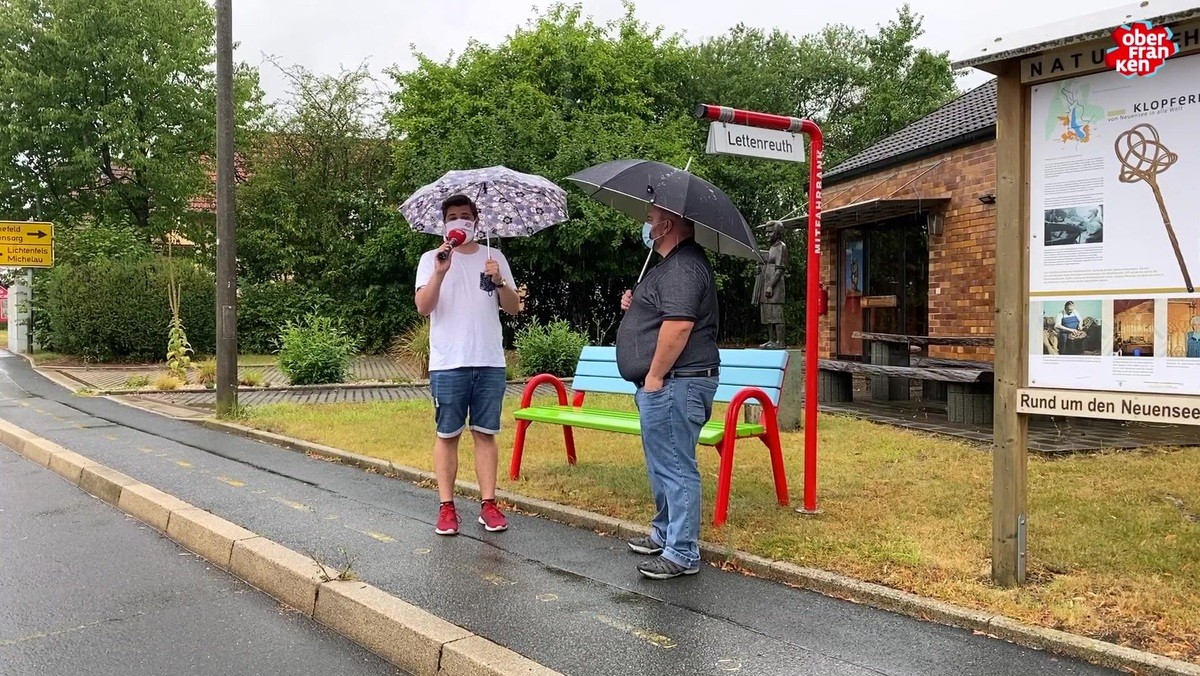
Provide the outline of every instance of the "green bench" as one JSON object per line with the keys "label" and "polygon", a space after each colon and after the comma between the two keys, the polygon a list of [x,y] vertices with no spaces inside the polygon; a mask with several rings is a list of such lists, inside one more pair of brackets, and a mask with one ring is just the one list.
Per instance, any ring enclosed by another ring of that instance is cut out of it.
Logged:
{"label": "green bench", "polygon": [[[786,479],[777,421],[777,409],[789,355],[783,350],[724,349],[720,351],[721,367],[715,401],[729,404],[723,420],[710,420],[701,431],[700,444],[714,447],[721,457],[714,511],[714,526],[722,526],[727,518],[735,442],[742,438],[757,438],[765,444],[770,454],[777,501],[785,507],[789,503]],[[541,374],[531,379],[525,387],[519,409],[514,412],[517,428],[510,468],[510,478],[519,479],[527,429],[534,422],[563,427],[568,464],[577,463],[573,428],[590,429],[636,436],[642,435],[637,412],[607,410],[583,405],[588,393],[634,395],[636,387],[621,378],[617,369],[615,347],[588,346],[583,350],[571,384],[574,396],[569,403],[565,383],[553,375]],[[558,396],[558,405],[532,406],[532,399],[538,388],[546,385],[553,386]],[[740,422],[743,405],[753,401],[761,406],[760,423]]]}

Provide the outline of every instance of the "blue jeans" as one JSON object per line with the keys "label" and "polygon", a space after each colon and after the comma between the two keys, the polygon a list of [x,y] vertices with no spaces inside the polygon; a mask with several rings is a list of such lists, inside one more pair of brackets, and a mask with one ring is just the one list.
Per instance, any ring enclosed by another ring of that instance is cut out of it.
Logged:
{"label": "blue jeans", "polygon": [[651,524],[653,529],[650,539],[664,548],[663,557],[688,569],[697,567],[700,559],[698,546],[701,512],[701,481],[696,456],[699,434],[711,416],[718,378],[667,378],[662,389],[651,393],[639,388],[635,396],[639,411],[642,440],[656,512]]}
{"label": "blue jeans", "polygon": [[438,437],[447,439],[457,437],[466,429],[469,415],[471,430],[490,435],[497,435],[501,428],[501,411],[506,388],[506,369],[497,367],[466,367],[430,372],[430,386],[435,408],[435,418]]}

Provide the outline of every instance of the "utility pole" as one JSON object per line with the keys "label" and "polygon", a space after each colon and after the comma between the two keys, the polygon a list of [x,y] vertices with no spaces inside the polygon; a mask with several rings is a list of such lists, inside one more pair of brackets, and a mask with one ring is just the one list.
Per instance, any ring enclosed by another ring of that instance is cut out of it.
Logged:
{"label": "utility pole", "polygon": [[232,77],[233,61],[231,0],[216,0],[216,31],[217,173],[217,222],[216,319],[217,339],[216,408],[218,416],[228,415],[238,408],[236,298],[237,285],[235,220],[234,209],[234,111]]}

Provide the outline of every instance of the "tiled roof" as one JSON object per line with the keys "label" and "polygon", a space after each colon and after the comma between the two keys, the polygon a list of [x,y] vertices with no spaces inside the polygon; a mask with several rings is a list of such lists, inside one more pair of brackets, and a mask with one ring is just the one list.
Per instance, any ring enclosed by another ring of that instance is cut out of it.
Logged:
{"label": "tiled roof", "polygon": [[824,179],[827,184],[842,181],[874,171],[929,156],[953,147],[985,138],[994,137],[996,118],[996,83],[994,79],[968,92],[871,146],[825,173]]}

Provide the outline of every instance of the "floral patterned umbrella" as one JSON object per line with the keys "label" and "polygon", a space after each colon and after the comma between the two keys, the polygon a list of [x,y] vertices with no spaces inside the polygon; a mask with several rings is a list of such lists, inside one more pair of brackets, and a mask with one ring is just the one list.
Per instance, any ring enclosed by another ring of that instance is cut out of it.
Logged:
{"label": "floral patterned umbrella", "polygon": [[503,166],[498,165],[479,169],[449,171],[436,181],[417,190],[401,205],[400,210],[414,231],[444,236],[441,207],[442,202],[453,195],[462,194],[474,199],[479,211],[477,233],[490,237],[518,237],[529,236],[568,219],[566,191],[544,177],[518,172]]}

